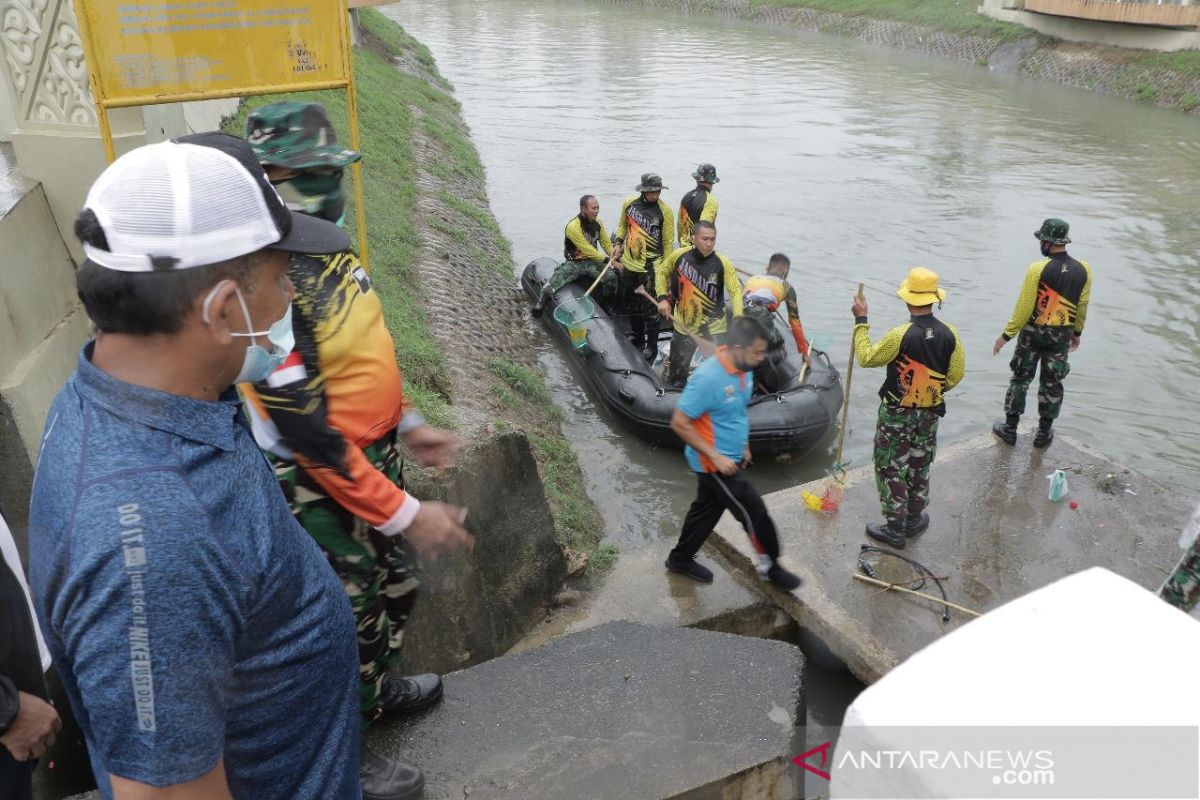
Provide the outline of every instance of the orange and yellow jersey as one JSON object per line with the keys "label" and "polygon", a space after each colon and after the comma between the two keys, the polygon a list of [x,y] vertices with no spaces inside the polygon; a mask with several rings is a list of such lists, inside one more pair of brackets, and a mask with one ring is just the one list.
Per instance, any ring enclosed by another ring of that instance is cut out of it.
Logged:
{"label": "orange and yellow jersey", "polygon": [[787,306],[788,322],[799,352],[804,354],[808,353],[809,348],[798,313],[798,302],[795,290],[786,280],[774,275],[767,274],[750,276],[743,287],[744,301],[747,308],[760,304],[773,314],[782,302]]}
{"label": "orange and yellow jersey", "polygon": [[692,333],[704,336],[726,332],[727,326],[725,311],[725,293],[729,291],[733,315],[743,315],[743,290],[734,265],[724,256],[715,251],[704,257],[693,247],[676,249],[655,268],[655,291],[657,300],[668,299],[673,307],[674,330],[684,333]]}
{"label": "orange and yellow jersey", "polygon": [[944,393],[960,383],[965,371],[965,351],[955,327],[939,321],[932,315],[913,315],[909,322],[891,329],[878,344],[871,345],[866,317],[856,320],[853,338],[855,356],[861,367],[887,366],[887,375],[878,395],[890,406],[929,408],[941,416],[945,414]]}
{"label": "orange and yellow jersey", "polygon": [[655,203],[647,203],[639,193],[624,201],[616,231],[616,241],[624,244],[621,260],[625,268],[634,272],[646,272],[648,262],[660,262],[672,248],[675,240],[675,224],[671,210],[661,198]]}
{"label": "orange and yellow jersey", "polygon": [[581,214],[575,216],[564,228],[564,259],[570,261],[581,261],[585,260],[606,261],[612,247],[609,235],[602,221],[598,219],[592,221],[586,220]]}
{"label": "orange and yellow jersey", "polygon": [[[284,364],[263,382],[238,386],[249,408],[252,428],[260,446],[277,457],[298,464],[309,479],[344,508],[387,535],[395,535],[408,526],[420,505],[366,459],[362,449],[392,435],[400,424],[405,405],[401,375],[395,360],[393,340],[384,322],[382,303],[372,287],[370,277],[351,251],[328,256],[291,255],[289,275],[295,287],[292,316],[296,347]],[[414,411],[407,422],[421,419]]]}
{"label": "orange and yellow jersey", "polygon": [[683,196],[679,210],[678,231],[680,245],[686,247],[692,245],[692,233],[695,222],[700,221],[715,222],[717,216],[719,203],[712,192],[698,186]]}
{"label": "orange and yellow jersey", "polygon": [[1071,326],[1075,335],[1080,336],[1083,330],[1089,301],[1092,275],[1090,265],[1084,261],[1076,260],[1063,251],[1034,262],[1028,269],[1013,315],[1004,331],[1004,339],[1011,339],[1026,325],[1053,327]]}

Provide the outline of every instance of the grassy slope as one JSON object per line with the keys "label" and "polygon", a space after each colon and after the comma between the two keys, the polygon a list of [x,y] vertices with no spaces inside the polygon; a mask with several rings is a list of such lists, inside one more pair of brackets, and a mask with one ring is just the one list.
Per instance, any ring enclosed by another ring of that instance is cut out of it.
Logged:
{"label": "grassy slope", "polygon": [[[975,11],[979,0],[750,0],[753,6],[804,7],[839,12],[848,15],[890,19],[927,26],[949,32],[982,36],[1004,41],[1009,41],[1041,35],[1025,27],[989,18]],[[1156,74],[1173,72],[1186,79],[1200,78],[1200,51],[1165,53],[1142,51],[1128,51],[1130,58],[1125,62],[1130,71],[1122,82],[1125,95],[1134,99],[1165,104],[1188,112],[1200,104],[1200,98],[1160,90],[1137,74],[1139,70]]]}
{"label": "grassy slope", "polygon": [[[460,108],[427,48],[377,11],[363,8],[359,18],[374,46],[355,49],[355,66],[364,166],[364,187],[370,226],[370,257],[373,282],[383,302],[405,380],[406,393],[432,423],[452,427],[446,357],[430,332],[416,262],[420,239],[417,215],[417,172],[411,143],[418,128],[441,146],[450,157],[421,166],[443,179],[484,182],[484,168],[460,118]],[[522,367],[498,361],[492,369],[495,391],[504,413],[498,425],[520,427],[527,433],[539,465],[560,542],[570,550],[588,556],[590,569],[601,568],[612,562],[613,551],[598,544],[603,522],[586,493],[578,460],[558,428],[559,412],[551,401],[541,376]],[[229,131],[244,134],[246,113],[252,107],[284,99],[323,102],[337,131],[348,132],[344,94],[338,90],[252,98],[226,126]],[[440,198],[484,227],[504,259],[473,252],[477,261],[512,275],[511,248],[490,211],[453,195]],[[469,245],[472,240],[463,231],[448,228],[444,232]],[[356,232],[352,204],[348,207],[347,230]]]}

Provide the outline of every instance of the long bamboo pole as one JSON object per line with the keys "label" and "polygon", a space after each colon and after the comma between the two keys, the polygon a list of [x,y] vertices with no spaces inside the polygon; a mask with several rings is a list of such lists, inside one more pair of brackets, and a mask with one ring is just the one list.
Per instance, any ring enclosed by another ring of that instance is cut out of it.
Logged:
{"label": "long bamboo pole", "polygon": [[949,607],[973,617],[981,617],[981,613],[925,593],[882,581],[859,573],[853,573],[853,578],[885,589],[915,596],[928,600],[937,604]]}
{"label": "long bamboo pole", "polygon": [[[845,391],[838,442],[834,463],[834,469],[840,468],[847,425],[848,413],[850,403],[852,375],[855,358],[854,346],[852,337],[849,359],[846,374]],[[858,283],[857,299],[863,299],[864,284]]]}

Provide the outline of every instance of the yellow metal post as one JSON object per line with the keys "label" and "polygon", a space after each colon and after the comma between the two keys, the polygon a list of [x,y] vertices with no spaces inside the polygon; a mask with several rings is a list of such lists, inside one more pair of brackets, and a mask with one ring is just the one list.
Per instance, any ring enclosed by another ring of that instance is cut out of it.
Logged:
{"label": "yellow metal post", "polygon": [[96,50],[92,39],[86,4],[77,4],[77,20],[85,49],[85,59],[88,70],[90,87],[96,108],[98,123],[106,159],[110,164],[116,158],[108,112],[98,76]]}
{"label": "yellow metal post", "polygon": [[[347,109],[349,124],[349,143],[352,150],[361,151],[355,76],[354,72],[348,1],[343,6],[342,20],[345,72],[347,80]],[[370,271],[368,239],[362,164],[360,159],[351,166],[355,187],[355,202],[358,234],[359,258],[365,270]]]}

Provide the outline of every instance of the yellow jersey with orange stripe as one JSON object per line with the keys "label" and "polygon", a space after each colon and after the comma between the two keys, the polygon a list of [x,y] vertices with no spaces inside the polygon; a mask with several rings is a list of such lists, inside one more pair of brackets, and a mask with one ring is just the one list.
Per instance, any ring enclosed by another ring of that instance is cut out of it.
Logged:
{"label": "yellow jersey with orange stripe", "polygon": [[1026,325],[1046,327],[1071,327],[1075,336],[1081,336],[1084,326],[1089,302],[1092,277],[1091,267],[1086,261],[1076,260],[1064,251],[1034,262],[1028,269],[1013,315],[1003,333],[1005,340],[1011,339]]}
{"label": "yellow jersey with orange stripe", "polygon": [[715,251],[704,257],[693,247],[676,249],[655,268],[655,291],[657,300],[670,299],[676,331],[704,336],[726,332],[725,295],[729,293],[733,316],[743,315],[743,290],[734,265],[726,257]]}
{"label": "yellow jersey with orange stripe", "polygon": [[[772,274],[749,276],[743,288],[744,301],[747,309],[759,304],[773,314],[782,302],[787,308],[789,326],[800,353],[807,355],[809,348],[798,313],[798,303],[795,289],[784,279]],[[782,337],[779,337],[779,344],[782,345]]]}
{"label": "yellow jersey with orange stripe", "polygon": [[642,195],[638,194],[628,198],[623,203],[614,238],[615,242],[623,244],[621,261],[625,269],[639,273],[646,272],[647,264],[660,262],[673,247],[676,235],[674,218],[668,205],[661,198],[655,203],[647,203]]}
{"label": "yellow jersey with orange stripe", "polygon": [[865,317],[857,319],[853,334],[854,354],[859,365],[865,368],[887,366],[887,374],[879,392],[881,399],[889,406],[930,409],[940,416],[945,414],[944,394],[960,382],[965,373],[965,352],[956,328],[929,315],[912,315],[909,322],[891,329],[877,345],[870,342],[869,326]]}
{"label": "yellow jersey with orange stripe", "polygon": [[319,489],[363,521],[387,535],[395,535],[408,526],[420,504],[378,470],[363,453],[364,448],[422,422],[418,413],[406,411],[401,374],[395,360],[394,343],[384,321],[382,304],[356,254],[346,251],[328,257],[292,254],[289,275],[295,287],[292,314],[296,348],[282,366],[263,383],[238,386],[249,408],[253,431],[260,446],[279,459],[296,463]]}
{"label": "yellow jersey with orange stripe", "polygon": [[680,203],[678,222],[678,236],[680,245],[686,247],[692,245],[692,233],[695,223],[699,221],[715,222],[719,209],[719,205],[715,196],[711,191],[699,186],[684,195]]}

